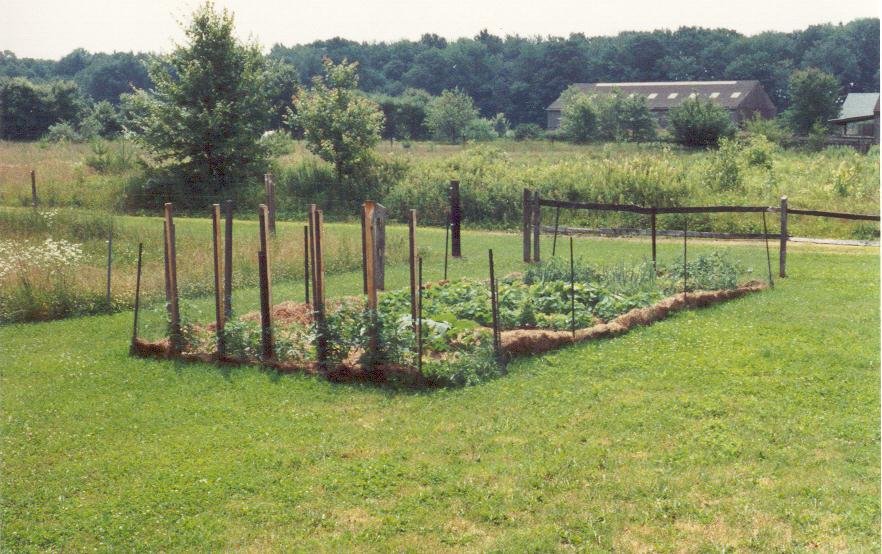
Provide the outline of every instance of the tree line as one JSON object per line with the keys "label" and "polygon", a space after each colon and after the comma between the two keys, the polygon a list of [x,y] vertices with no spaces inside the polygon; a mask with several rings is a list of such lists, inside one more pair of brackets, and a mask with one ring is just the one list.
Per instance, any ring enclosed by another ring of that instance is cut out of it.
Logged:
{"label": "tree line", "polygon": [[[742,79],[758,79],[781,111],[790,106],[789,81],[795,70],[813,67],[835,76],[841,96],[851,91],[879,91],[879,19],[865,18],[838,25],[816,25],[794,32],[767,32],[749,37],[731,30],[684,27],[674,31],[624,32],[608,37],[589,37],[579,33],[564,37],[501,37],[482,31],[477,36],[450,41],[429,33],[416,40],[367,43],[338,38],[292,46],[277,44],[264,56],[272,69],[276,95],[268,128],[280,127],[295,89],[323,72],[322,60],[359,62],[359,89],[375,97],[386,115],[385,137],[427,138],[427,126],[415,124],[413,114],[431,98],[456,89],[471,97],[478,114],[485,120],[471,130],[482,135],[501,113],[509,124],[544,124],[544,108],[574,82]],[[5,138],[31,138],[35,130],[17,137],[9,131],[25,98],[46,100],[41,118],[53,119],[52,87],[75,88],[80,119],[97,103],[104,101],[125,112],[126,95],[134,90],[154,87],[148,68],[152,55],[141,53],[91,53],[78,48],[58,61],[20,58],[10,51],[0,52],[0,100],[3,104],[0,135]],[[108,107],[102,103],[101,112],[109,114]]]}

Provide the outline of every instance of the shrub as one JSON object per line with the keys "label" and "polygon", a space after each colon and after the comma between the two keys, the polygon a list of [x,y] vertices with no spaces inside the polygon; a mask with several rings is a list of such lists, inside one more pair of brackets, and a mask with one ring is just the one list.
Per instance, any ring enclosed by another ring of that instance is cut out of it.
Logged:
{"label": "shrub", "polygon": [[532,123],[520,123],[514,129],[514,138],[519,141],[526,140],[531,140],[541,138],[543,134],[543,130],[539,125]]}
{"label": "shrub", "polygon": [[475,118],[467,124],[463,132],[463,139],[479,142],[489,141],[498,137],[494,128],[494,121],[487,119],[479,118]]}
{"label": "shrub", "polygon": [[748,136],[762,136],[769,141],[778,145],[782,145],[791,138],[791,134],[787,128],[777,119],[766,119],[757,113],[754,117],[745,121],[744,128]]}
{"label": "shrub", "polygon": [[740,163],[741,151],[737,140],[722,138],[719,147],[711,156],[704,176],[711,187],[717,190],[737,190],[741,188],[743,182],[743,178]]}
{"label": "shrub", "polygon": [[479,115],[471,97],[459,88],[452,90],[446,90],[439,96],[432,99],[427,106],[426,119],[426,124],[436,139],[451,143],[455,143],[459,141],[469,123]]}
{"label": "shrub", "polygon": [[762,167],[766,169],[771,170],[773,166],[773,157],[776,149],[776,145],[761,134],[755,134],[748,137],[744,145],[743,152],[745,160],[748,166],[757,167]]}
{"label": "shrub", "polygon": [[675,139],[680,144],[693,147],[706,147],[716,145],[721,138],[730,137],[734,134],[735,129],[727,110],[714,104],[709,100],[695,98],[684,101],[681,105],[670,110],[669,115]]}
{"label": "shrub", "polygon": [[509,130],[510,126],[505,114],[500,112],[496,114],[492,120],[493,128],[499,138],[504,138],[507,134]]}
{"label": "shrub", "polygon": [[586,143],[598,137],[598,113],[594,103],[589,96],[572,88],[564,93],[564,105],[561,112],[560,129],[562,134],[569,140],[576,143]]}
{"label": "shrub", "polygon": [[70,123],[66,121],[61,121],[50,126],[46,134],[43,138],[49,142],[81,142],[84,140],[76,128]]}

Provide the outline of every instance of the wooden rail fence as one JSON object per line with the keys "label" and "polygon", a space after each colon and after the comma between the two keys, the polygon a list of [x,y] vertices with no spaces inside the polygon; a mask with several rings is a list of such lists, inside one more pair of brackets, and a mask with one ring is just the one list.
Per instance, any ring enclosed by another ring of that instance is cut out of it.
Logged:
{"label": "wooden rail fence", "polygon": [[[861,214],[789,208],[787,196],[781,197],[779,206],[729,206],[723,205],[711,206],[649,207],[630,204],[619,204],[567,201],[541,198],[539,192],[523,189],[523,261],[528,262],[540,262],[541,207],[554,207],[559,215],[559,209],[577,209],[634,213],[650,216],[651,251],[653,263],[656,262],[657,215],[664,214],[729,213],[780,213],[779,252],[779,277],[786,277],[786,244],[789,239],[788,228],[788,219],[790,215],[797,215],[880,222],[879,214]],[[738,237],[748,239],[769,237],[767,232],[756,237],[750,236]],[[555,238],[558,233],[558,218],[554,228]],[[684,229],[684,236],[689,233]]]}

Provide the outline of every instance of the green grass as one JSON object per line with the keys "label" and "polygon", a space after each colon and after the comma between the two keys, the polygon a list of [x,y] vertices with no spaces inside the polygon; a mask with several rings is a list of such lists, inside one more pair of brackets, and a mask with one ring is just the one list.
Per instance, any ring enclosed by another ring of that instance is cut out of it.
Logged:
{"label": "green grass", "polygon": [[[494,550],[515,552],[560,550],[765,551],[879,551],[879,256],[875,250],[791,246],[790,277],[771,290],[703,310],[684,312],[616,339],[585,344],[511,364],[510,375],[470,388],[416,392],[338,384],[303,376],[279,376],[249,366],[225,370],[209,365],[131,359],[126,354],[132,316],[126,313],[0,328],[2,548],[7,551],[110,550],[390,551]],[[493,246],[505,271],[519,268],[520,244],[516,235],[466,233],[465,260],[452,264],[451,273],[484,275],[486,248]],[[577,251],[588,260],[642,259],[649,250],[645,241],[577,239]],[[426,229],[420,237],[427,250],[427,279],[440,277],[443,233]],[[329,295],[359,292],[360,272],[329,276]],[[388,271],[389,286],[403,286],[407,274],[399,263]],[[294,283],[273,288],[277,299],[301,294]],[[664,255],[675,256],[681,246],[675,240],[662,245]],[[237,307],[244,310],[255,302],[243,290]],[[714,246],[690,244],[690,252]]]}

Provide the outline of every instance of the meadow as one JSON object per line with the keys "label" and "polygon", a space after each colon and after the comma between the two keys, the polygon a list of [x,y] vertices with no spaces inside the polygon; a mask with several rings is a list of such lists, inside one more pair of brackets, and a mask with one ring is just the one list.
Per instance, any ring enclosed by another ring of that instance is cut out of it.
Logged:
{"label": "meadow", "polygon": [[[130,312],[45,323],[0,325],[2,478],[3,550],[20,552],[65,550],[428,551],[877,551],[879,547],[879,257],[877,249],[794,245],[790,248],[788,279],[776,280],[775,288],[706,309],[687,311],[615,339],[596,341],[511,363],[508,375],[471,387],[424,391],[331,383],[303,375],[284,376],[258,369],[129,358]],[[451,261],[451,276],[482,276],[486,271],[486,248],[494,248],[501,272],[522,271],[519,235],[470,230],[464,234],[464,259]],[[577,238],[576,257],[606,265],[647,258],[647,240]],[[723,251],[763,268],[766,256],[761,244],[690,242],[690,253]],[[441,277],[444,233],[438,229],[421,229],[419,238],[429,280]],[[330,297],[361,292],[361,272],[342,268],[327,278]],[[398,260],[387,269],[387,287],[405,287],[408,267]],[[190,317],[210,314],[211,300],[196,296],[184,309]],[[274,286],[276,301],[303,295],[299,282]],[[242,287],[235,300],[237,310],[255,309],[254,289]],[[660,259],[677,259],[683,245],[673,240],[660,242]],[[158,219],[121,220],[119,226],[158,228]],[[161,317],[147,318],[145,332],[163,333]],[[327,232],[339,237],[358,227],[334,223]],[[207,220],[180,220],[181,235],[191,226],[207,228]],[[279,233],[296,236],[299,224],[283,223]]]}

